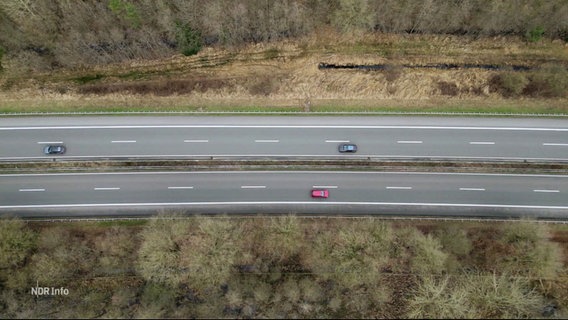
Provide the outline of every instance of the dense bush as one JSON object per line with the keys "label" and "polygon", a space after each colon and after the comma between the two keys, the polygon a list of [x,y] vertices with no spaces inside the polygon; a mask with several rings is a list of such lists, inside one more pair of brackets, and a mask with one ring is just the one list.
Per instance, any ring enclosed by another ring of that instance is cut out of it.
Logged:
{"label": "dense bush", "polygon": [[545,31],[542,27],[538,26],[534,28],[527,31],[525,36],[528,41],[531,42],[536,42],[540,40],[541,40],[545,33]]}
{"label": "dense bush", "polygon": [[201,49],[203,44],[202,41],[202,37],[200,31],[193,28],[188,24],[183,24],[178,22],[176,25],[176,32],[177,44],[179,49],[182,54],[186,56],[190,56],[198,53]]}

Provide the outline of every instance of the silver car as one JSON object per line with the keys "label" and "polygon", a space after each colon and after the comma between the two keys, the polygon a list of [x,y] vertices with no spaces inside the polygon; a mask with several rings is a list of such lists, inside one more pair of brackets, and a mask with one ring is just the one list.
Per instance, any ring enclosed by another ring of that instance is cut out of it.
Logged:
{"label": "silver car", "polygon": [[66,150],[65,146],[61,145],[47,145],[49,146],[45,146],[43,150],[45,155],[64,154]]}

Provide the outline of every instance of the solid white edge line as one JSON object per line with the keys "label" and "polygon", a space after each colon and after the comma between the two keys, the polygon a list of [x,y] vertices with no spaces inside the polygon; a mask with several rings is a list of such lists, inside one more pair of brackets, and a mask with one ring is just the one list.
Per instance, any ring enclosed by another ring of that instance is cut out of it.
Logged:
{"label": "solid white edge line", "polygon": [[49,142],[51,141],[39,141],[41,142],[37,142],[37,144],[63,144],[63,141],[55,141]]}
{"label": "solid white edge line", "polygon": [[568,146],[568,143],[542,143],[543,146]]}
{"label": "solid white edge line", "polygon": [[244,185],[246,186],[241,186],[241,189],[262,189],[266,188],[266,186],[254,185]]}
{"label": "solid white edge line", "polygon": [[45,191],[45,189],[41,189],[37,188],[39,189],[19,189],[19,192],[41,192]]}
{"label": "solid white edge line", "polygon": [[195,171],[191,172],[185,171],[167,171],[163,172],[99,172],[95,173],[91,172],[75,173],[43,173],[21,174],[0,174],[0,177],[21,177],[44,176],[74,176],[97,175],[168,175],[191,174],[264,174],[268,173],[273,174],[293,174],[301,173],[320,174],[324,173],[329,174],[347,174],[352,175],[361,174],[366,175],[370,174],[389,175],[447,175],[470,176],[479,176],[496,177],[500,176],[511,177],[530,177],[553,178],[568,178],[568,175],[540,174],[514,174],[468,173],[436,172],[385,172],[379,171],[357,172],[342,171],[338,172],[334,171]]}
{"label": "solid white edge line", "polygon": [[487,189],[483,188],[469,188],[465,187],[467,188],[459,188],[460,191],[484,191]]}
{"label": "solid white edge line", "polygon": [[545,131],[568,132],[568,128],[550,128],[528,127],[479,127],[457,126],[396,126],[374,125],[364,125],[360,126],[356,125],[303,125],[130,125],[112,125],[108,126],[95,125],[91,126],[58,126],[24,127],[0,127],[0,131],[5,130],[39,130],[78,129],[133,129],[156,128],[312,128],[316,129],[320,128],[324,129],[328,128],[347,129],[416,129],[439,130],[489,130],[512,131]]}
{"label": "solid white edge line", "polygon": [[487,142],[480,141],[476,142],[469,142],[470,145],[495,145],[495,142]]}
{"label": "solid white edge line", "polygon": [[405,187],[391,186],[387,186],[386,189],[404,190],[410,190],[413,188],[411,187]]}
{"label": "solid white edge line", "polygon": [[94,190],[97,191],[105,191],[116,190],[120,190],[120,188],[118,187],[95,187]]}
{"label": "solid white edge line", "polygon": [[402,141],[397,141],[398,144],[421,144],[424,142],[422,141],[410,141],[400,140]]}
{"label": "solid white edge line", "polygon": [[439,203],[404,203],[382,202],[334,202],[328,201],[324,202],[316,201],[277,201],[255,202],[248,202],[191,202],[169,203],[119,203],[97,204],[64,204],[42,205],[24,205],[0,206],[0,209],[35,208],[55,208],[78,207],[96,207],[119,206],[123,207],[128,206],[164,206],[197,205],[257,205],[280,204],[287,205],[291,204],[312,205],[375,205],[398,206],[428,206],[451,207],[478,207],[501,208],[514,208],[537,209],[557,209],[568,210],[568,206],[548,206],[526,205],[510,205],[488,204],[461,204]]}
{"label": "solid white edge line", "polygon": [[533,192],[548,193],[557,193],[561,192],[559,190],[545,189],[537,189],[533,190]]}
{"label": "solid white edge line", "polygon": [[312,186],[313,189],[318,189],[322,188],[321,189],[325,188],[330,189],[336,189],[339,187],[337,186]]}
{"label": "solid white edge line", "polygon": [[136,140],[112,140],[111,143],[136,143]]}
{"label": "solid white edge line", "polygon": [[184,143],[205,143],[209,142],[209,140],[184,140]]}
{"label": "solid white edge line", "polygon": [[186,189],[192,189],[195,187],[191,186],[181,186],[177,187],[169,187],[167,188],[171,190]]}

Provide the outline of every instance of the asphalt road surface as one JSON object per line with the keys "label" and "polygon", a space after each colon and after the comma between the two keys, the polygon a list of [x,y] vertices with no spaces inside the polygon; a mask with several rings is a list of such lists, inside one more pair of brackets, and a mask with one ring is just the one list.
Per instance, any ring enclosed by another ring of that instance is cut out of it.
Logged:
{"label": "asphalt road surface", "polygon": [[[323,117],[239,117],[80,117],[0,118],[0,160],[49,160],[53,158],[65,159],[184,158],[236,157],[241,158],[260,157],[321,158],[443,159],[568,161],[568,120],[558,119],[488,118],[373,117],[331,116]],[[67,146],[67,154],[58,156],[45,156],[42,151],[44,146],[50,144],[63,144]],[[356,143],[359,148],[356,154],[339,154],[337,150],[338,145],[345,142]]]}
{"label": "asphalt road surface", "polygon": [[[58,216],[123,215],[127,209],[134,215],[155,213],[158,208],[182,209],[191,213],[291,213],[308,214],[327,213],[348,215],[353,214],[439,215],[487,216],[504,218],[526,216],[545,218],[566,219],[568,215],[568,176],[558,175],[457,174],[447,173],[326,172],[233,172],[104,173],[28,174],[0,175],[0,213],[9,213],[27,217]],[[309,192],[313,189],[328,189],[330,194],[328,199],[312,199]]]}

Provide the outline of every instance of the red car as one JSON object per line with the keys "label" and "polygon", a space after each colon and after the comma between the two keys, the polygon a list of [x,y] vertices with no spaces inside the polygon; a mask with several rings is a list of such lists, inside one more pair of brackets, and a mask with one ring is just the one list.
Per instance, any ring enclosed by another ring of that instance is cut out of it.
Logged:
{"label": "red car", "polygon": [[311,196],[314,198],[328,198],[329,196],[329,192],[330,191],[326,190],[315,189],[311,191]]}

